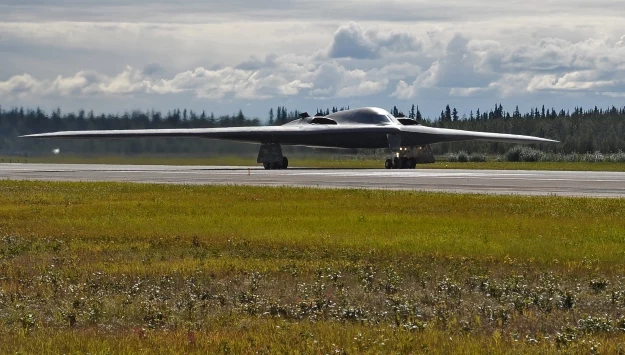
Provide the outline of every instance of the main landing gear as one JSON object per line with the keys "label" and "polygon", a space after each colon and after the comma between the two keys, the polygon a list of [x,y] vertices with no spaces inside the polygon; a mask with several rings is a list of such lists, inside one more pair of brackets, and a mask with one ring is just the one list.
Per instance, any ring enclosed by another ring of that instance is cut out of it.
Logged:
{"label": "main landing gear", "polygon": [[414,158],[400,157],[395,157],[392,159],[387,159],[385,162],[385,168],[388,169],[412,169],[416,168],[417,162],[418,161]]}
{"label": "main landing gear", "polygon": [[386,159],[385,164],[385,169],[415,169],[417,164],[428,163],[434,163],[435,161],[433,153],[430,146],[417,146],[396,148],[390,158]]}
{"label": "main landing gear", "polygon": [[267,162],[263,163],[263,165],[264,169],[269,170],[287,169],[288,165],[288,161],[287,157],[282,157],[282,162]]}
{"label": "main landing gear", "polygon": [[257,159],[257,163],[262,163],[265,169],[270,170],[287,169],[288,165],[288,159],[284,157],[282,153],[280,144],[274,143],[267,143],[261,145]]}

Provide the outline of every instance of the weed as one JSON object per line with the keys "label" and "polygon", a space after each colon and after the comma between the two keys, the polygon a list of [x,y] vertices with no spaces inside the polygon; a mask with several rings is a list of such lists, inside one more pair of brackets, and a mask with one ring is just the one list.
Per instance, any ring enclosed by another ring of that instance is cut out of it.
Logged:
{"label": "weed", "polygon": [[[478,352],[552,352],[559,347],[573,353],[595,351],[615,353],[625,337],[622,236],[625,231],[623,200],[541,197],[460,195],[407,192],[236,187],[211,187],[83,183],[4,182],[0,184],[0,342],[7,353],[32,353],[44,348],[54,352],[202,352],[261,353],[284,352],[327,353],[335,350],[356,353],[447,351]],[[36,204],[39,218],[32,224],[32,209]]]}

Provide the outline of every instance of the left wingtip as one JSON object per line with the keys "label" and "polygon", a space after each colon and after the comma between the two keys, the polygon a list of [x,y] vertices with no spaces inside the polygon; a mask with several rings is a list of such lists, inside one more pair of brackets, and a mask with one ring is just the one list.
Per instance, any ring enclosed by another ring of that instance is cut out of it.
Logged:
{"label": "left wingtip", "polygon": [[17,137],[19,138],[42,138],[49,137],[53,136],[49,133],[40,133],[39,134],[35,134],[21,135]]}

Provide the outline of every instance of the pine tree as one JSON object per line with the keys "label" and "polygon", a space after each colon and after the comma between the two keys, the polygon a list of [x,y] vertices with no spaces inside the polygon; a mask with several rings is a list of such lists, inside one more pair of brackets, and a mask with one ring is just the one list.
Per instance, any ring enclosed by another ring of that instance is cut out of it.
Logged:
{"label": "pine tree", "polygon": [[447,105],[445,109],[445,111],[444,118],[446,122],[451,122],[451,110],[449,105]]}
{"label": "pine tree", "polygon": [[276,118],[274,122],[275,125],[279,125],[282,118],[282,107],[280,106],[279,105],[276,111]]}
{"label": "pine tree", "polygon": [[270,108],[269,115],[269,125],[273,125],[274,123],[274,115],[273,108]]}
{"label": "pine tree", "polygon": [[236,116],[235,120],[235,124],[238,126],[242,126],[245,122],[245,117],[242,111],[243,110],[239,110]]}

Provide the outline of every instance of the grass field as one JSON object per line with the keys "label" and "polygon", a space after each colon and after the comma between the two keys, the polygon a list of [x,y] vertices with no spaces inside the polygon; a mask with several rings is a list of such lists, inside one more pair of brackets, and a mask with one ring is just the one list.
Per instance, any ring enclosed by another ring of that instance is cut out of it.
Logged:
{"label": "grass field", "polygon": [[625,199],[461,195],[390,191],[210,186],[173,186],[112,183],[57,183],[0,181],[0,344],[6,353],[214,352],[229,353],[276,352],[337,353],[418,352],[448,353],[625,352]]}
{"label": "grass field", "polygon": [[[0,156],[0,162],[91,164],[121,164],[144,165],[202,165],[225,166],[256,166],[256,156],[243,157],[239,156],[207,157],[181,156],[83,156],[59,155],[55,156],[23,157]],[[448,162],[439,157],[437,162],[433,164],[418,164],[417,169],[477,169],[508,170],[547,170],[570,171],[614,171],[625,172],[625,164],[613,162],[499,162],[495,161],[483,162]],[[289,161],[290,167],[335,168],[364,168],[383,169],[385,157],[340,156],[290,156]]]}

